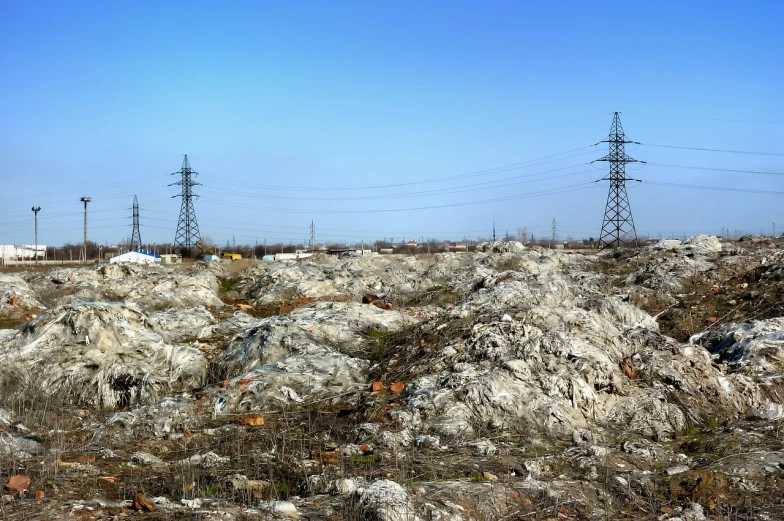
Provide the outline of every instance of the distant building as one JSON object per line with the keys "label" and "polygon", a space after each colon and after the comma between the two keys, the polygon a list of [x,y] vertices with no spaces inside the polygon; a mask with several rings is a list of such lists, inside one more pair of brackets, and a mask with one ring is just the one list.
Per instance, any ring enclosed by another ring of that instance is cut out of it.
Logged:
{"label": "distant building", "polygon": [[161,263],[161,259],[160,255],[154,253],[142,251],[132,251],[110,258],[109,262],[113,264],[122,263],[151,264]]}
{"label": "distant building", "polygon": [[0,258],[7,260],[25,260],[44,259],[46,256],[46,245],[38,245],[36,250],[36,245],[23,245],[19,246],[11,245],[0,245]]}
{"label": "distant building", "polygon": [[463,243],[458,243],[450,241],[445,241],[443,244],[444,250],[450,252],[468,252],[467,244]]}
{"label": "distant building", "polygon": [[161,264],[168,265],[176,264],[181,263],[181,256],[174,254],[160,254]]}

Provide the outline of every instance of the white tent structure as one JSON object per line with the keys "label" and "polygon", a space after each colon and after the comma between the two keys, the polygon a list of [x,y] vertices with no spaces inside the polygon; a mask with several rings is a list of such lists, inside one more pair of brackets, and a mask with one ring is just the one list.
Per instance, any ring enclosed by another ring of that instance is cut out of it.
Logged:
{"label": "white tent structure", "polygon": [[109,262],[113,264],[120,263],[151,264],[160,263],[161,259],[159,255],[153,253],[140,251],[132,251],[110,258]]}

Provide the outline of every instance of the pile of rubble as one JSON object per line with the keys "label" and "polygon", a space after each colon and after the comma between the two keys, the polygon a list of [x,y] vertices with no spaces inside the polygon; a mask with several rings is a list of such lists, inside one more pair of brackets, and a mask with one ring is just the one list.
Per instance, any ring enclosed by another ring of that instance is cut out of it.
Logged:
{"label": "pile of rubble", "polygon": [[[662,335],[661,320],[689,298],[710,302],[728,288],[757,282],[726,281],[727,270],[752,270],[758,280],[778,280],[784,255],[772,249],[751,252],[704,236],[685,241],[664,241],[629,254],[585,255],[525,248],[519,243],[487,243],[476,253],[313,260],[255,264],[234,275],[215,265],[179,268],[115,266],[56,270],[0,280],[0,288],[14,287],[29,309],[53,300],[51,308],[17,330],[0,334],[0,378],[15,388],[80,404],[72,436],[89,436],[98,458],[62,462],[68,451],[24,437],[51,432],[17,416],[22,397],[3,397],[0,412],[0,453],[21,461],[59,457],[68,484],[88,476],[105,476],[103,503],[73,498],[60,486],[57,501],[38,503],[40,512],[128,509],[191,512],[206,519],[507,519],[528,515],[565,519],[611,519],[632,514],[670,519],[701,519],[740,507],[732,497],[753,490],[766,499],[784,482],[784,455],[777,432],[784,413],[784,389],[781,385],[784,318],[780,315],[701,324],[688,342]],[[257,309],[297,298],[301,304],[282,314],[268,317]],[[128,496],[119,484],[146,475],[144,495]],[[663,314],[637,307],[642,297],[666,303]],[[10,496],[14,503],[34,510],[35,504]],[[31,487],[46,487],[43,477],[33,476]]]}

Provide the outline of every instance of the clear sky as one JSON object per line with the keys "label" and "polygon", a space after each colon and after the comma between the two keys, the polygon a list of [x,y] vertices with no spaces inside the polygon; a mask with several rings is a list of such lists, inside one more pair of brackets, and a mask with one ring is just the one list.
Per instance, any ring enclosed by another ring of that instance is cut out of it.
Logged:
{"label": "clear sky", "polygon": [[[33,242],[33,205],[40,206],[40,243],[57,245],[82,240],[82,196],[90,196],[90,238],[109,245],[130,235],[132,196],[140,198],[143,243],[173,241],[179,210],[175,175],[185,153],[200,176],[196,211],[202,234],[222,244],[234,236],[237,243],[305,241],[315,220],[318,241],[488,236],[494,217],[500,234],[526,225],[537,235],[548,235],[555,217],[561,238],[598,236],[607,192],[606,182],[591,184],[608,172],[606,163],[586,164],[607,153],[606,145],[589,147],[608,136],[613,111],[619,111],[628,137],[643,144],[628,146],[627,153],[649,164],[629,166],[630,176],[645,180],[628,188],[639,234],[719,233],[722,228],[769,234],[774,218],[784,229],[784,23],[783,1],[624,2],[420,1],[372,2],[35,2],[0,0],[0,244]],[[656,147],[651,144],[770,153],[741,154]],[[750,190],[762,192],[716,191],[657,183]],[[676,168],[663,164],[740,171],[734,172]]]}

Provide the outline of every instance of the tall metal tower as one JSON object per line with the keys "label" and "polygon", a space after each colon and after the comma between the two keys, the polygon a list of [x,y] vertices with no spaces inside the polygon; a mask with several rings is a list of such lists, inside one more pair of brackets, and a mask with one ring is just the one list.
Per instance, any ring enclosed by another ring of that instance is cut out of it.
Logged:
{"label": "tall metal tower", "polygon": [[137,196],[134,196],[133,209],[133,228],[130,245],[131,250],[137,249],[141,249],[140,227],[139,212],[139,206]]}
{"label": "tall metal tower", "polygon": [[84,203],[84,232],[83,255],[83,263],[87,263],[87,225],[88,221],[87,214],[87,206],[90,201],[91,203],[91,197],[85,196],[80,198],[80,201]]}
{"label": "tall metal tower", "polygon": [[[38,217],[37,219],[38,213],[41,209],[41,207],[32,206],[32,210],[35,216],[35,248],[34,257],[36,262],[38,262]],[[774,236],[775,234],[775,220],[774,222]]]}
{"label": "tall metal tower", "polygon": [[627,163],[639,162],[646,163],[632,158],[625,153],[625,144],[630,143],[640,144],[629,140],[625,136],[618,112],[615,112],[608,140],[600,141],[609,144],[609,154],[598,160],[610,163],[609,175],[601,180],[606,180],[610,181],[609,190],[600,237],[600,249],[610,247],[619,248],[625,244],[637,244],[637,236],[626,188],[626,181],[640,181],[626,176],[625,167]]}
{"label": "tall metal tower", "polygon": [[553,247],[554,247],[558,240],[558,236],[556,219],[554,218],[552,222],[552,241]]}
{"label": "tall metal tower", "polygon": [[311,252],[315,253],[315,228],[314,221],[311,221],[310,230],[310,246]]}
{"label": "tall metal tower", "polygon": [[193,187],[201,184],[192,179],[192,176],[199,174],[192,170],[189,163],[187,155],[185,154],[181,170],[170,175],[181,175],[181,180],[171,184],[169,186],[177,185],[181,186],[181,194],[173,197],[182,197],[181,207],[177,230],[174,242],[175,250],[179,248],[184,257],[190,257],[192,249],[201,239],[193,203],[193,199],[199,197],[193,193]]}

